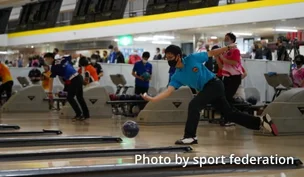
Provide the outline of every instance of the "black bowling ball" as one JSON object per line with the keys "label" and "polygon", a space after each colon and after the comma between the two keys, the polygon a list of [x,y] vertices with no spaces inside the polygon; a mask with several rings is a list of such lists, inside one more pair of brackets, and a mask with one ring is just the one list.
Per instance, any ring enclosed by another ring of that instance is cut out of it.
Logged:
{"label": "black bowling ball", "polygon": [[251,104],[254,105],[258,104],[257,103],[257,98],[256,98],[252,96],[248,98],[247,99],[246,101]]}

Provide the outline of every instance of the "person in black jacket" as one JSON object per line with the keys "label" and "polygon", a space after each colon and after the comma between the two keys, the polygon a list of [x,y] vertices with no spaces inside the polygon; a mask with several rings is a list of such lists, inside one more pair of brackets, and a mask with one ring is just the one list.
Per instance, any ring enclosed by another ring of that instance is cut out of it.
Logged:
{"label": "person in black jacket", "polygon": [[266,42],[262,42],[262,51],[263,59],[266,59],[272,61],[272,52],[270,48],[269,49]]}
{"label": "person in black jacket", "polygon": [[123,54],[122,53],[118,48],[119,47],[114,47],[114,50],[116,54],[116,63],[125,63],[125,59]]}
{"label": "person in black jacket", "polygon": [[284,37],[282,36],[278,38],[277,43],[278,48],[277,49],[277,58],[278,56],[277,60],[280,61],[289,61],[289,57],[286,46],[283,44],[287,42],[286,40],[288,40]]}

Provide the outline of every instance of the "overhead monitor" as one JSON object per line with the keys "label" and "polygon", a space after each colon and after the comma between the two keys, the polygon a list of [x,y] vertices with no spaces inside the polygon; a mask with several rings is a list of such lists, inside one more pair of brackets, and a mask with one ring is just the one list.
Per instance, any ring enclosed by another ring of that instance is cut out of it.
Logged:
{"label": "overhead monitor", "polygon": [[10,15],[11,14],[12,8],[7,8],[3,9],[0,9],[0,34],[4,34],[6,31],[6,30],[8,23]]}

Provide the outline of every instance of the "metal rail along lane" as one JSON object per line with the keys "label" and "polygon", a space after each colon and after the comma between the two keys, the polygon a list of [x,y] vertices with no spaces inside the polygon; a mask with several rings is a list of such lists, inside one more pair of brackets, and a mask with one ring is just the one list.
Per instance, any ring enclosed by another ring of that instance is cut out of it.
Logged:
{"label": "metal rail along lane", "polygon": [[0,161],[4,162],[5,161],[27,161],[31,160],[60,159],[82,158],[95,157],[118,156],[126,156],[142,154],[148,155],[155,154],[168,153],[166,154],[173,153],[179,153],[190,152],[193,150],[191,146],[171,146],[167,147],[161,147],[147,148],[125,149],[109,149],[87,150],[65,150],[59,151],[61,150],[51,151],[46,151],[38,152],[40,151],[24,152],[18,153],[0,154]]}
{"label": "metal rail along lane", "polygon": [[0,148],[3,147],[20,147],[39,146],[43,146],[62,145],[68,145],[87,144],[91,144],[112,143],[119,143],[123,141],[120,137],[102,136],[60,136],[58,137],[47,137],[27,138],[4,138],[0,139]]}
{"label": "metal rail along lane", "polygon": [[0,137],[18,136],[35,136],[40,135],[38,136],[45,135],[53,135],[51,134],[57,135],[61,135],[62,133],[62,131],[58,130],[47,130],[43,129],[42,131],[22,131],[6,132],[8,131],[4,132],[0,132]]}
{"label": "metal rail along lane", "polygon": [[[126,164],[104,165],[82,166],[57,167],[53,168],[28,169],[12,170],[4,170],[0,171],[0,176],[6,176],[23,177],[27,176],[36,177],[61,177],[65,176],[82,177],[84,176],[89,177],[101,177],[99,176],[108,177],[118,176],[127,177],[156,177],[154,176],[162,177],[177,176],[210,174],[227,173],[232,173],[240,172],[240,173],[257,171],[260,170],[273,170],[292,169],[303,168],[303,164],[300,159],[293,158],[294,164],[284,163],[275,165],[271,165],[264,164],[265,165],[245,164],[247,165],[236,164],[230,161],[228,157],[222,161],[226,163],[224,164],[205,163],[203,166],[201,166],[193,161],[189,161],[188,163],[151,164]],[[263,164],[262,161],[260,161],[260,164]],[[186,165],[186,167],[182,166]]]}
{"label": "metal rail along lane", "polygon": [[0,130],[6,130],[13,129],[17,130],[20,129],[20,126],[16,125],[2,124],[0,124]]}

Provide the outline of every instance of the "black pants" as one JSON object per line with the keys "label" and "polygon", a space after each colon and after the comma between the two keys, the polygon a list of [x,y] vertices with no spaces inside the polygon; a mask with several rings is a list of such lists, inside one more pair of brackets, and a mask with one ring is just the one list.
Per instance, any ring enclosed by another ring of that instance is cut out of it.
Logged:
{"label": "black pants", "polygon": [[0,85],[0,97],[5,91],[6,97],[6,101],[11,97],[12,93],[12,88],[14,83],[12,82],[14,81],[9,81]]}
{"label": "black pants", "polygon": [[198,95],[189,103],[188,110],[188,118],[186,124],[184,137],[187,138],[192,137],[196,137],[196,132],[200,117],[200,111],[205,108],[206,104],[212,104],[216,110],[220,111],[221,113],[227,121],[236,123],[247,128],[255,130],[259,130],[260,128],[261,121],[259,117],[255,117],[241,112],[235,109],[232,109],[230,105],[227,101],[225,95],[225,90],[222,81],[216,78],[212,80],[207,83],[202,91],[198,93]]}
{"label": "black pants", "polygon": [[197,94],[197,93],[196,89],[190,87],[190,88],[192,92],[192,94]]}
{"label": "black pants", "polygon": [[149,87],[147,87],[135,86],[135,94],[138,95],[146,93],[148,93]]}
{"label": "black pants", "polygon": [[223,81],[225,89],[225,93],[227,101],[231,104],[235,101],[234,100],[233,98],[237,91],[241,83],[242,77],[242,75],[233,75],[235,76],[224,77]]}
{"label": "black pants", "polygon": [[[83,96],[83,79],[81,75],[79,75],[77,76],[70,81],[72,82],[68,85],[65,85],[65,88],[67,92],[67,99],[69,103],[75,112],[77,117],[82,115],[86,117],[89,117],[89,111]],[[79,107],[75,99],[74,98],[76,95],[77,100],[80,105],[81,109]],[[82,112],[81,110],[82,108]]]}

